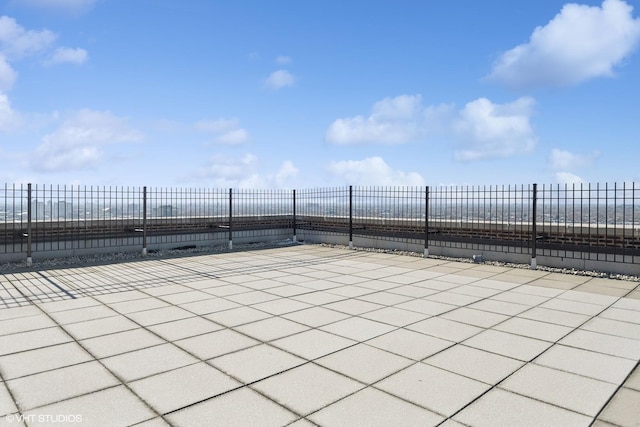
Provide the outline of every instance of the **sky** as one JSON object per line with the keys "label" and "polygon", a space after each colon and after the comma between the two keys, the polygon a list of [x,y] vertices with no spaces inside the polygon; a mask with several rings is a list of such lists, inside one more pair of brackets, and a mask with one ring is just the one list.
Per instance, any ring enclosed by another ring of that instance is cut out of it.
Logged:
{"label": "sky", "polygon": [[450,0],[305,1],[293,0],[0,0],[0,182],[69,185],[242,188],[306,188],[344,186],[411,186],[640,182],[640,0],[579,1]]}

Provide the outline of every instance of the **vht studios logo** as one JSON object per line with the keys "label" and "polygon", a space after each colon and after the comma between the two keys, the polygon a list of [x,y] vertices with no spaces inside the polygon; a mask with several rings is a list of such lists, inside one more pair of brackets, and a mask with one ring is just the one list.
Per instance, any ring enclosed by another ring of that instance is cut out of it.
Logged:
{"label": "vht studios logo", "polygon": [[58,423],[61,424],[82,423],[82,415],[76,414],[36,414],[10,414],[5,417],[8,423],[16,422],[21,423],[41,423],[54,424]]}

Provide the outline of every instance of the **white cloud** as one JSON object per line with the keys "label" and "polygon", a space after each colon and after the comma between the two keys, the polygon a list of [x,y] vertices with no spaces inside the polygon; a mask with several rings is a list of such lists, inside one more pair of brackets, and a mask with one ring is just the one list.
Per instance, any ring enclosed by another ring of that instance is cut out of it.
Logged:
{"label": "white cloud", "polygon": [[45,62],[46,65],[55,65],[65,63],[77,64],[78,65],[82,64],[88,60],[88,54],[85,49],[77,48],[73,48],[61,47],[54,50],[49,57]]}
{"label": "white cloud", "polygon": [[417,140],[430,141],[435,135],[458,141],[461,148],[454,153],[457,160],[473,160],[492,157],[506,157],[531,151],[537,142],[530,120],[535,102],[532,98],[524,97],[510,103],[496,104],[485,98],[480,98],[466,104],[462,110],[456,111],[452,105],[424,106],[420,95],[403,95],[393,98],[386,98],[374,104],[371,113],[368,117],[360,116],[338,119],[331,124],[324,137],[329,142],[342,145],[374,143],[385,144],[401,144]]}
{"label": "white cloud", "polygon": [[31,55],[48,49],[53,43],[57,37],[54,33],[48,30],[26,30],[16,22],[16,20],[7,16],[0,16],[0,49],[7,57],[21,57]]}
{"label": "white cloud", "polygon": [[386,98],[373,104],[371,115],[366,118],[360,115],[355,117],[338,119],[331,124],[325,135],[325,139],[329,142],[339,144],[359,144],[366,143],[399,144],[417,140],[430,133],[436,133],[442,130],[452,108],[446,105],[423,107],[421,95],[402,95],[392,98]]}
{"label": "white cloud", "polygon": [[327,169],[332,175],[341,179],[347,184],[354,185],[395,186],[422,186],[425,182],[424,178],[419,174],[414,172],[405,173],[405,172],[393,170],[381,157],[371,157],[363,160],[357,160],[335,161],[330,163]]}
{"label": "white cloud", "polygon": [[207,181],[208,185],[220,188],[295,188],[295,180],[298,176],[299,171],[291,161],[287,160],[283,161],[278,170],[274,173],[262,174],[259,170],[259,159],[254,155],[249,153],[237,158],[220,155],[213,157],[207,165],[199,170],[197,174],[198,182]]}
{"label": "white cloud", "polygon": [[214,142],[219,144],[236,145],[242,144],[248,142],[250,138],[249,132],[239,126],[239,120],[236,118],[221,118],[213,120],[203,120],[196,122],[195,127],[198,131],[216,134]]}
{"label": "white cloud", "polygon": [[292,62],[292,59],[288,56],[280,55],[282,56],[278,56],[275,61],[277,64],[284,65],[288,64]]}
{"label": "white cloud", "polygon": [[585,155],[573,153],[565,150],[553,149],[550,156],[549,163],[550,167],[555,170],[565,170],[588,166],[592,165],[599,156],[601,154],[597,151]]}
{"label": "white cloud", "polygon": [[622,0],[604,0],[601,7],[594,7],[571,3],[564,6],[561,11],[546,25],[535,29],[528,42],[503,53],[495,63],[488,78],[515,88],[527,88],[545,86],[560,86],[573,85],[595,77],[610,76],[614,75],[614,68],[633,52],[640,42],[640,19],[632,16],[633,8]]}
{"label": "white cloud", "polygon": [[277,90],[288,86],[292,86],[295,82],[295,76],[288,71],[283,69],[272,72],[269,77],[265,80],[265,84],[269,89]]}
{"label": "white cloud", "polygon": [[495,104],[484,97],[468,103],[460,113],[453,126],[453,131],[464,148],[455,152],[456,159],[465,161],[493,157],[505,157],[530,152],[536,144],[536,138],[530,123],[530,119],[534,102],[533,98],[523,97],[511,103],[503,104]]}
{"label": "white cloud", "polygon": [[17,77],[17,74],[10,65],[2,53],[0,53],[0,91],[7,91],[11,89]]}
{"label": "white cloud", "polygon": [[30,164],[33,169],[46,172],[52,172],[82,169],[97,166],[104,157],[103,147],[111,144],[137,142],[141,141],[144,137],[142,133],[130,127],[127,119],[118,117],[107,111],[103,112],[84,109],[71,114],[61,125],[57,130],[43,138],[43,143],[37,147]]}
{"label": "white cloud", "polygon": [[289,160],[285,160],[275,174],[272,180],[276,188],[293,188],[295,180],[298,176],[299,172],[299,169],[295,167],[293,163]]}
{"label": "white cloud", "polygon": [[574,174],[567,172],[557,172],[555,175],[556,182],[560,184],[575,184],[584,183],[584,180],[580,177]]}
{"label": "white cloud", "polygon": [[4,131],[8,131],[16,128],[20,126],[22,119],[18,113],[13,110],[10,104],[8,97],[0,91],[0,132]]}

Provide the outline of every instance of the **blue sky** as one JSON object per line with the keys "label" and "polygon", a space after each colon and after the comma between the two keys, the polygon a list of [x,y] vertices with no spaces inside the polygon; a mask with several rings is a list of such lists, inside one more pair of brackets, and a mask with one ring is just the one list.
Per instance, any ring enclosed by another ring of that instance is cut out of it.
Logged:
{"label": "blue sky", "polygon": [[0,182],[15,183],[191,187],[300,188],[349,185],[452,185],[640,181],[640,0],[612,0],[571,3],[551,0],[523,1],[345,1],[78,0],[0,0]]}

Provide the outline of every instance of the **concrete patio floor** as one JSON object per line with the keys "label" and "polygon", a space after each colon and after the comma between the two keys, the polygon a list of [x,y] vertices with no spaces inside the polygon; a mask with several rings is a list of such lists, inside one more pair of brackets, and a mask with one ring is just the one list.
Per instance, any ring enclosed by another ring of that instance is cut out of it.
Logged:
{"label": "concrete patio floor", "polygon": [[303,245],[271,249],[141,261],[107,265],[0,274],[0,426],[43,425],[238,426],[378,426],[640,426],[640,294],[637,283],[398,255]]}

